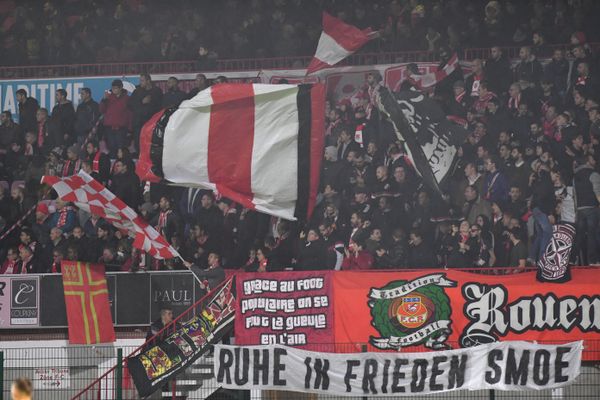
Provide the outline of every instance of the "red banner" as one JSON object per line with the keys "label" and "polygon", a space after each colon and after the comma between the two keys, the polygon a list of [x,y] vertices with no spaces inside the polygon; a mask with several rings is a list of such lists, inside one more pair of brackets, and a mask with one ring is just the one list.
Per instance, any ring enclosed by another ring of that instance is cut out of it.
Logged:
{"label": "red banner", "polygon": [[[332,286],[332,271],[312,271],[308,272],[254,273],[236,274],[237,307],[238,306],[235,322],[236,344],[242,345],[277,344],[309,348],[311,344],[332,344],[334,331],[333,327]],[[318,348],[324,350],[323,345]]]}
{"label": "red banner", "polygon": [[115,341],[115,335],[108,297],[108,291],[105,274],[105,269],[103,265],[86,263],[74,261],[62,261],[61,266],[68,322],[69,344],[84,344],[107,343]]}
{"label": "red banner", "polygon": [[370,351],[420,351],[466,347],[503,340],[525,340],[546,343],[561,343],[585,339],[587,359],[600,359],[600,298],[598,287],[600,268],[575,268],[572,272],[572,280],[567,284],[539,283],[534,272],[505,275],[481,275],[449,270],[425,270],[417,272],[356,272],[336,273],[333,278],[334,286],[334,326],[336,343],[367,343]]}

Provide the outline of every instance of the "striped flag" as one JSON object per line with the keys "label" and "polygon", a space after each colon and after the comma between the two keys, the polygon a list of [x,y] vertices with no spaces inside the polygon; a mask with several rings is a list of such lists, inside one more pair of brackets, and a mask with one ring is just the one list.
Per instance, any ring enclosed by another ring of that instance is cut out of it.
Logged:
{"label": "striped flag", "polygon": [[413,74],[409,75],[409,80],[420,90],[429,88],[434,86],[454,72],[459,63],[458,58],[455,52],[450,59],[442,69],[438,69],[437,71],[425,74]]}
{"label": "striped flag", "polygon": [[130,207],[88,174],[81,169],[77,175],[61,178],[54,176],[43,176],[41,182],[52,186],[62,200],[73,203],[79,208],[87,212],[101,217],[117,228],[126,231],[134,239],[133,246],[146,252],[157,259],[165,259],[179,257],[178,252],[151,226]]}
{"label": "striped flag", "polygon": [[214,190],[247,208],[290,220],[308,218],[314,207],[318,186],[324,134],[324,85],[219,84],[200,92],[192,99],[182,102],[178,108],[171,108],[155,114],[142,128],[140,140],[140,156],[136,169],[140,179],[152,182],[164,182],[181,186],[198,187]]}
{"label": "striped flag", "polygon": [[379,36],[379,33],[373,31],[369,28],[361,30],[338,19],[323,11],[323,30],[320,37],[315,55],[308,67],[307,71],[307,75],[323,69],[331,67],[358,50],[370,40]]}
{"label": "striped flag", "polygon": [[76,261],[68,261],[64,260],[61,264],[64,291],[68,322],[69,344],[90,344],[115,342],[116,338],[111,314],[104,266],[100,264],[93,264]]}

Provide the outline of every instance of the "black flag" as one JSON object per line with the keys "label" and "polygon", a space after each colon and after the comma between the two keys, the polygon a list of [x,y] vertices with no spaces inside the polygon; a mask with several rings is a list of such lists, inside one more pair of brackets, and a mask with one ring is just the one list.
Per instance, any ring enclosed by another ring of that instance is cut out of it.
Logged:
{"label": "black flag", "polygon": [[457,159],[458,149],[463,143],[468,132],[460,126],[447,120],[446,116],[439,105],[421,92],[410,90],[406,90],[393,94],[385,87],[379,89],[379,109],[388,116],[394,127],[398,139],[404,142],[408,157],[417,171],[421,176],[427,186],[441,196],[442,192],[440,186],[453,170]]}

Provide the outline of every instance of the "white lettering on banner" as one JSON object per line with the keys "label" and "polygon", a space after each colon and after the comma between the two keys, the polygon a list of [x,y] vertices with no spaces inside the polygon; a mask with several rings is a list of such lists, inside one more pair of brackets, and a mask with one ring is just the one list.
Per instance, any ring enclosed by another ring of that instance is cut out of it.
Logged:
{"label": "white lettering on banner", "polygon": [[431,284],[443,287],[451,287],[456,286],[456,283],[445,278],[445,274],[432,274],[414,280],[394,289],[387,290],[371,289],[369,297],[373,299],[391,299],[401,297],[412,292],[421,287]]}
{"label": "white lettering on banner", "polygon": [[570,384],[580,373],[583,342],[579,341],[561,345],[541,345],[518,341],[514,342],[506,341],[463,349],[421,353],[357,353],[343,354],[315,352],[277,345],[247,347],[223,345],[215,345],[215,377],[218,384],[228,389],[283,390],[341,396],[403,396],[460,390],[481,390],[485,389],[508,390],[537,390],[558,388]]}
{"label": "white lettering on banner", "polygon": [[522,333],[528,330],[558,330],[567,331],[576,328],[584,332],[600,332],[600,296],[584,296],[577,298],[572,296],[558,297],[551,293],[546,295],[536,295],[529,297],[522,297],[513,303],[507,304],[508,294],[507,290],[504,286],[498,285],[494,286],[475,283],[463,285],[462,292],[465,299],[465,315],[470,321],[459,338],[462,347],[466,347],[498,340],[498,336],[505,336],[508,332]]}

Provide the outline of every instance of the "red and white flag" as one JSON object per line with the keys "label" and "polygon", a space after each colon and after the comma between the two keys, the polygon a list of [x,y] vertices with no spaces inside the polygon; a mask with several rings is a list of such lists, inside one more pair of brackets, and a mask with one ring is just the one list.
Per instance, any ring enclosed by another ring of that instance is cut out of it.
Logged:
{"label": "red and white flag", "polygon": [[248,208],[289,220],[309,218],[314,207],[319,181],[320,164],[323,150],[324,122],[324,85],[219,84],[200,92],[192,99],[182,102],[178,108],[171,108],[155,114],[142,128],[140,138],[140,155],[136,171],[141,180],[217,190],[222,195]]}
{"label": "red and white flag", "polygon": [[129,236],[134,238],[133,246],[146,252],[157,259],[165,259],[179,257],[178,252],[151,226],[130,207],[88,174],[81,170],[78,174],[63,178],[52,176],[43,176],[41,182],[52,186],[62,200],[73,203],[79,208],[87,212],[101,217],[117,228],[128,232]]}
{"label": "red and white flag", "polygon": [[323,11],[323,31],[320,37],[315,55],[308,67],[307,71],[307,75],[315,72],[319,70],[331,67],[355,52],[370,40],[378,37],[379,33],[373,31],[369,28],[361,30],[338,19]]}
{"label": "red and white flag", "polygon": [[409,74],[409,80],[419,89],[426,89],[434,86],[454,72],[459,64],[458,58],[455,52],[442,69],[438,69],[437,71],[425,74]]}

